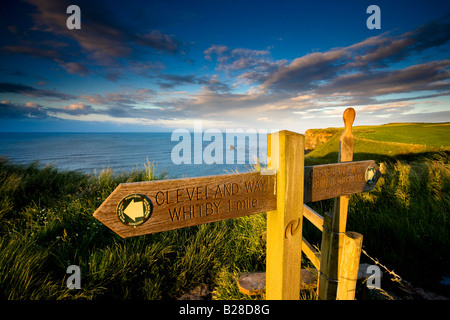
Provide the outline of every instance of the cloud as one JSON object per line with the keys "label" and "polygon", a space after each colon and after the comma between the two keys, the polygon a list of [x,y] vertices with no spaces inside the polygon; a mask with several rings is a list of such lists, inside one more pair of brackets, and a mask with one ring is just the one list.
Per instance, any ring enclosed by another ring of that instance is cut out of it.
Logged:
{"label": "cloud", "polygon": [[230,74],[237,74],[237,84],[242,83],[246,84],[264,81],[267,77],[267,75],[273,72],[287,63],[287,60],[282,60],[274,61],[269,50],[254,50],[243,48],[237,48],[233,49],[223,45],[214,45],[204,51],[204,58],[212,62],[214,57],[216,58],[217,64],[216,70],[224,71]]}
{"label": "cloud", "polygon": [[273,72],[267,75],[266,79],[260,78],[253,78],[257,80],[265,80],[260,83],[262,89],[267,91],[306,92],[313,90],[320,93],[331,92],[353,93],[357,95],[363,92],[368,95],[373,94],[383,94],[391,92],[407,92],[415,90],[448,90],[448,83],[442,82],[449,79],[448,60],[429,62],[398,70],[394,69],[382,70],[394,63],[402,61],[410,56],[431,48],[435,48],[447,44],[450,40],[450,23],[444,21],[434,21],[398,36],[393,36],[386,33],[376,37],[372,37],[348,47],[332,49],[326,52],[315,52],[296,59],[287,65],[282,65]]}
{"label": "cloud", "polygon": [[[135,88],[131,89],[116,92],[109,92],[102,94],[81,95],[79,98],[90,104],[80,103],[76,104],[71,107],[75,111],[69,111],[68,107],[61,109],[61,113],[70,114],[77,117],[83,115],[95,114],[99,116],[106,116],[110,119],[129,119],[132,123],[131,119],[146,119],[150,120],[161,119],[170,119],[183,116],[183,111],[170,105],[164,105],[160,103],[158,94],[153,90],[145,88]],[[96,108],[89,106],[96,105]],[[76,112],[79,108],[81,112]]]}
{"label": "cloud", "polygon": [[44,48],[46,44],[41,44],[41,47],[22,45],[15,45],[5,46],[1,48],[2,52],[17,54],[23,54],[35,57],[47,59],[55,62],[59,64],[67,73],[72,74],[76,74],[84,76],[90,73],[89,69],[86,66],[79,62],[67,61],[70,57],[70,55],[63,54],[59,51],[55,49],[51,48]]}
{"label": "cloud", "polygon": [[186,75],[164,74],[160,73],[159,75],[155,75],[154,78],[160,79],[157,82],[162,89],[172,89],[179,86],[186,85],[201,85],[205,89],[211,91],[223,92],[226,93],[230,91],[231,89],[229,85],[219,80],[218,76],[214,75],[209,78],[206,76],[198,77],[197,75],[191,74]]}
{"label": "cloud", "polygon": [[39,89],[29,86],[20,84],[8,83],[0,83],[0,93],[11,93],[20,94],[31,97],[55,98],[62,100],[67,100],[76,98],[76,96],[70,94],[64,93],[59,92],[55,90],[49,90]]}
{"label": "cloud", "polygon": [[[101,4],[82,6],[82,30],[72,31],[65,27],[67,2],[26,0],[37,7],[33,15],[33,32],[45,35],[47,40],[38,45],[26,40],[1,48],[5,52],[44,58],[55,62],[68,73],[85,76],[97,73],[100,68],[91,69],[92,62],[106,67],[105,76],[112,81],[117,81],[127,72],[139,75],[167,92],[124,86],[116,92],[88,91],[77,97],[53,90],[45,90],[27,85],[6,82],[0,84],[0,93],[10,93],[39,98],[65,100],[59,107],[43,107],[44,101],[28,105],[10,103],[11,97],[7,96],[2,106],[2,117],[58,117],[90,121],[94,119],[114,120],[132,123],[161,121],[174,124],[193,119],[200,119],[211,122],[218,119],[224,123],[268,123],[294,124],[313,116],[318,118],[341,117],[343,107],[355,106],[362,116],[407,115],[417,111],[424,98],[437,98],[450,94],[450,60],[439,58],[441,54],[434,56],[435,50],[449,44],[449,22],[445,19],[434,21],[399,35],[387,32],[344,47],[335,48],[322,52],[314,52],[289,60],[275,60],[270,49],[260,50],[213,45],[203,51],[206,67],[212,67],[213,74],[173,71],[157,60],[147,61],[135,53],[138,49],[166,54],[183,54],[185,48],[175,37],[158,30],[151,30],[135,32],[119,24],[107,10],[101,13]],[[75,43],[82,50],[73,51]],[[47,39],[57,35],[59,41]],[[179,94],[174,91],[191,90]]]}
{"label": "cloud", "polygon": [[167,34],[165,34],[158,30],[154,30],[149,33],[142,35],[138,36],[137,42],[142,45],[147,46],[151,48],[172,53],[176,53],[180,51],[181,47],[180,43],[175,40],[174,38]]}
{"label": "cloud", "polygon": [[363,107],[358,110],[358,114],[381,114],[383,115],[395,113],[399,113],[403,114],[407,112],[408,111],[413,110],[416,103],[408,101],[399,101],[401,102],[390,103],[386,103],[374,105],[367,105]]}
{"label": "cloud", "polygon": [[[10,43],[0,48],[3,53],[20,54],[46,59],[56,63],[69,74],[85,76],[91,73],[91,66],[101,66],[105,72],[105,77],[112,81],[117,81],[124,72],[129,71],[146,77],[149,71],[160,70],[162,64],[154,61],[148,62],[135,60],[143,54],[148,56],[150,48],[154,53],[165,54],[185,54],[187,45],[177,40],[171,35],[167,34],[160,30],[134,30],[129,26],[121,23],[123,17],[117,17],[117,13],[111,12],[107,1],[98,1],[94,2],[85,0],[77,1],[81,11],[82,26],[80,30],[69,30],[66,25],[68,15],[66,11],[67,7],[73,3],[63,0],[58,1],[48,0],[24,0],[28,5],[19,6],[24,14],[31,17],[32,28],[21,27],[25,32],[16,32],[18,28],[13,26],[7,27],[16,43]],[[102,69],[96,68],[95,73]]]}
{"label": "cloud", "polygon": [[178,117],[206,119],[220,119],[238,123],[240,121],[247,121],[257,115],[263,117],[270,115],[272,120],[274,119],[273,115],[279,110],[293,107],[294,103],[280,94],[269,95],[257,93],[250,94],[246,93],[217,92],[204,88],[199,92],[179,97],[168,98],[161,101],[155,101],[154,105],[160,108],[159,112],[168,114],[174,117]]}
{"label": "cloud", "polygon": [[197,78],[197,76],[193,74],[184,75],[168,74],[160,74],[156,77],[159,79],[157,82],[162,89],[170,89],[179,86],[183,85],[196,84],[200,83],[204,80]]}
{"label": "cloud", "polygon": [[122,122],[134,123],[137,118],[141,122],[145,119],[149,120],[160,119],[172,119],[182,115],[181,113],[171,108],[164,110],[158,107],[151,108],[145,107],[139,107],[136,105],[123,103],[125,102],[132,103],[137,103],[140,94],[143,96],[147,94],[146,89],[134,91],[138,94],[134,98],[130,97],[126,98],[124,94],[110,93],[103,96],[97,95],[90,97],[85,96],[81,98],[103,105],[100,107],[95,107],[80,101],[58,107],[43,106],[34,102],[28,102],[24,104],[12,103],[9,101],[4,100],[0,102],[0,118],[15,119],[23,119],[34,118],[39,119],[56,118],[86,121],[95,121],[95,119],[107,119]]}
{"label": "cloud", "polygon": [[[246,92],[236,93],[231,90],[226,91],[210,90],[206,86],[202,90],[180,98],[166,99],[155,104],[161,108],[161,112],[175,110],[187,118],[215,119],[219,118],[228,121],[255,123],[253,118],[256,113],[261,123],[270,119],[272,123],[285,123],[294,121],[300,116],[304,120],[313,114],[319,118],[341,117],[343,107],[356,106],[363,116],[407,115],[423,105],[425,98],[435,98],[450,95],[450,59],[434,60],[418,55],[426,50],[439,48],[449,42],[448,31],[449,24],[444,21],[436,21],[397,36],[387,33],[366,39],[347,47],[334,48],[324,52],[314,52],[290,61],[273,59],[268,50],[233,49],[223,45],[213,45],[204,51],[204,59],[216,63],[216,70],[235,75],[235,85],[243,82],[251,86]],[[195,75],[188,77],[170,77],[174,87],[183,83],[195,83]],[[399,67],[399,63],[412,56],[422,62],[406,67]]]}
{"label": "cloud", "polygon": [[102,94],[104,95],[96,94],[87,95],[85,94],[79,97],[88,103],[102,106],[114,104],[127,105],[132,105],[150,102],[154,98],[156,93],[152,90],[147,88],[142,88],[138,89],[123,90],[118,92],[109,92]]}
{"label": "cloud", "polygon": [[159,73],[164,69],[167,67],[161,62],[157,61],[143,61],[129,60],[126,68],[121,68],[122,71],[129,71],[135,74],[142,76],[147,77],[151,79],[153,78],[155,73]]}
{"label": "cloud", "polygon": [[70,62],[66,63],[61,61],[60,64],[69,74],[79,74],[77,75],[85,76],[90,73],[90,72],[87,67],[86,67],[80,63],[76,62]]}
{"label": "cloud", "polygon": [[2,101],[0,104],[0,118],[19,119],[25,119],[30,118],[43,119],[59,117],[59,115],[64,114],[75,116],[87,115],[92,114],[97,114],[102,113],[92,108],[92,106],[79,102],[65,106],[61,108],[49,107],[45,107],[35,102],[27,102],[23,104],[12,103],[8,101]]}
{"label": "cloud", "polygon": [[316,89],[316,92],[321,94],[342,93],[350,94],[353,96],[363,96],[372,97],[395,93],[404,93],[422,91],[445,91],[450,90],[450,82],[446,81],[450,79],[450,60],[443,60],[441,61],[434,61],[408,67],[403,69],[395,70],[374,70],[363,73],[361,72],[340,76],[325,84]]}
{"label": "cloud", "polygon": [[75,40],[82,49],[89,54],[89,57],[101,65],[113,65],[118,62],[115,59],[130,56],[134,46],[138,45],[165,52],[174,53],[180,52],[182,45],[171,36],[158,30],[153,30],[144,34],[139,34],[134,30],[130,30],[125,26],[120,24],[114,13],[108,10],[109,7],[107,2],[85,2],[81,1],[79,5],[82,10],[82,26],[80,30],[69,30],[66,26],[66,21],[68,17],[65,9],[71,4],[66,1],[38,0],[25,0],[36,7],[36,12],[32,14],[34,25],[33,30],[51,33],[58,36],[63,36],[70,39]]}
{"label": "cloud", "polygon": [[416,112],[403,115],[402,116],[402,121],[407,122],[439,122],[448,121],[449,118],[450,120],[450,111],[438,111],[436,112],[430,112],[426,113]]}
{"label": "cloud", "polygon": [[60,58],[60,54],[58,51],[50,49],[44,49],[42,46],[38,47],[27,45],[8,45],[10,46],[6,46],[2,47],[2,51],[9,53],[21,54],[25,54],[27,55],[36,57],[49,59],[55,61],[55,60]]}
{"label": "cloud", "polygon": [[206,60],[212,61],[213,57],[213,55],[221,56],[227,51],[229,51],[229,49],[227,46],[221,45],[212,45],[212,46],[204,51],[204,55]]}
{"label": "cloud", "polygon": [[423,25],[419,27],[414,31],[405,35],[405,36],[409,36],[415,41],[411,49],[417,52],[420,52],[429,48],[434,47],[438,47],[447,43],[450,41],[450,14],[447,14],[443,19],[439,20],[435,20]]}
{"label": "cloud", "polygon": [[34,118],[43,119],[48,117],[47,112],[43,108],[43,107],[36,103],[28,102],[23,105],[10,103],[9,101],[2,101],[0,104],[0,118],[15,119],[19,119]]}
{"label": "cloud", "polygon": [[213,45],[204,51],[204,58],[212,62],[214,55],[219,63],[218,68],[224,69],[239,70],[246,69],[256,65],[260,62],[265,59],[270,59],[270,52],[267,50],[254,50],[243,48],[238,48],[232,49],[226,46],[222,45]]}
{"label": "cloud", "polygon": [[81,102],[76,102],[78,103],[71,104],[67,106],[63,106],[61,112],[62,112],[73,115],[85,115],[89,114],[94,113],[93,110],[92,106],[88,105],[85,104]]}
{"label": "cloud", "polygon": [[345,65],[347,54],[346,50],[340,49],[338,50],[332,50],[324,53],[318,52],[312,53],[296,59],[288,65],[281,66],[267,77],[267,79],[263,82],[262,87],[266,90],[295,91],[306,91],[318,86],[317,81],[324,81],[329,80],[336,76],[339,71],[346,67]]}
{"label": "cloud", "polygon": [[[204,51],[205,59],[216,63],[216,70],[234,74],[235,85],[243,81],[252,86],[245,92],[233,92],[234,87],[219,79],[218,74],[209,77],[192,74],[187,75],[155,73],[155,81],[164,89],[171,89],[185,85],[201,85],[203,90],[181,96],[161,96],[156,93],[147,101],[153,108],[143,108],[117,94],[106,94],[102,96],[92,96],[88,103],[98,102],[109,103],[104,113],[112,117],[133,117],[153,119],[157,118],[173,121],[177,119],[199,119],[210,120],[219,118],[229,122],[251,122],[256,113],[260,122],[272,121],[282,123],[295,121],[297,114],[305,119],[313,113],[319,117],[339,117],[342,113],[340,109],[349,106],[360,106],[358,110],[367,115],[406,114],[414,111],[417,104],[410,101],[426,98],[438,97],[450,94],[450,60],[440,60],[424,62],[404,68],[389,67],[407,58],[413,49],[416,53],[447,43],[441,37],[428,42],[421,39],[426,29],[430,32],[433,28],[424,27],[398,36],[393,36],[388,33],[376,37],[372,37],[344,48],[334,48],[325,52],[316,52],[300,57],[289,62],[285,60],[274,61],[268,50],[233,49],[226,46],[214,45]],[[438,24],[442,30],[446,29],[444,22]],[[402,94],[401,98],[395,95]]]}
{"label": "cloud", "polygon": [[[97,20],[95,14],[91,14],[92,9],[87,6],[80,6],[83,8],[82,15],[82,26],[81,30],[69,30],[66,26],[66,21],[68,17],[66,13],[66,8],[71,4],[65,1],[37,0],[26,0],[26,2],[35,6],[37,10],[32,15],[34,23],[33,30],[50,33],[59,36],[63,36],[76,41],[80,47],[90,54],[93,59],[100,63],[107,61],[109,63],[112,57],[120,57],[128,55],[131,49],[122,42],[124,38],[123,32],[112,25],[108,25],[99,19]],[[106,5],[104,11],[109,11]],[[105,16],[109,16],[106,12]]]}

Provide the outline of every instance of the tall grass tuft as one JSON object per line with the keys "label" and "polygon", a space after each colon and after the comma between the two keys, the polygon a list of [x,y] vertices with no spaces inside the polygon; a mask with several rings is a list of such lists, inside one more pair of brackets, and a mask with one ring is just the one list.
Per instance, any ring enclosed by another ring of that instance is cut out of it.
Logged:
{"label": "tall grass tuft", "polygon": [[[51,166],[43,167],[36,163],[25,165],[16,165],[1,157],[0,162],[0,201],[1,205],[0,226],[0,299],[175,299],[202,283],[220,289],[221,281],[219,275],[224,272],[235,273],[239,270],[249,271],[264,270],[265,262],[265,214],[261,214],[225,221],[127,239],[122,239],[91,216],[95,210],[120,183],[159,179],[165,176],[155,176],[154,165],[148,162],[144,170],[136,170],[126,173],[116,173],[107,168],[95,175],[84,175],[74,172],[61,172]],[[69,265],[79,265],[81,272],[81,290],[69,290],[66,285],[67,275],[66,270]]]}

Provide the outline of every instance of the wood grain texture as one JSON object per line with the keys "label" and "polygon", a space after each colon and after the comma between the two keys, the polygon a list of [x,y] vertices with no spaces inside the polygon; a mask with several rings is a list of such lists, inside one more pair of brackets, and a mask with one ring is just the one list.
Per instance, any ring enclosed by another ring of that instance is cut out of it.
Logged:
{"label": "wood grain texture", "polygon": [[342,251],[340,272],[336,299],[339,300],[354,300],[355,296],[358,274],[360,258],[362,246],[363,237],[361,234],[354,232],[346,232],[344,236],[343,247]]}
{"label": "wood grain texture", "polygon": [[[275,183],[276,175],[262,175],[257,172],[194,178],[121,184],[114,191],[103,203],[94,214],[96,218],[123,237],[130,237],[227,219],[276,209]],[[373,160],[337,164],[320,165],[304,167],[304,202],[317,201],[347,194],[368,191],[374,188],[380,175],[378,166]],[[116,209],[120,201],[126,196],[131,194],[142,194],[150,198],[153,205],[153,212],[149,220],[143,224],[135,227],[130,227],[121,223],[117,217]],[[365,179],[365,170],[371,166],[376,169],[376,178],[372,184],[366,184]],[[291,227],[298,227],[295,220]]]}
{"label": "wood grain texture", "polygon": [[[338,163],[351,162],[353,158],[354,137],[352,131],[352,126],[354,122],[356,114],[355,110],[352,108],[348,108],[343,112],[344,130],[340,138],[339,150],[338,159]],[[348,195],[339,195],[335,200],[332,227],[333,232],[340,232],[342,233],[346,231],[347,218],[348,208]],[[339,238],[339,248],[342,248],[343,237]],[[338,254],[340,255],[340,249]],[[336,267],[339,268],[339,265]]]}
{"label": "wood grain texture", "polygon": [[[250,296],[255,295],[264,295],[266,290],[266,272],[252,272],[250,273],[244,273],[239,277],[238,281],[238,285],[240,292]],[[310,289],[312,285],[317,284],[317,275],[314,271],[307,269],[301,269],[301,276],[302,282],[300,285],[300,289]]]}
{"label": "wood grain texture", "polygon": [[240,276],[238,280],[238,285],[240,292],[250,296],[255,295],[260,295],[265,293],[266,283],[266,272],[254,272],[250,273],[245,273]]}
{"label": "wood grain texture", "polygon": [[[124,238],[142,235],[234,218],[262,212],[266,212],[277,208],[276,197],[274,193],[274,185],[275,177],[270,175],[261,175],[258,171],[249,173],[233,174],[204,177],[120,184],[94,213],[94,217]],[[143,224],[133,227],[125,225],[118,219],[116,211],[118,205],[124,197],[131,194],[142,194],[148,197],[153,205],[153,211],[149,219]]]}
{"label": "wood grain texture", "polygon": [[[347,194],[336,198],[334,202],[333,219],[331,228],[334,233],[339,233],[339,237],[333,237],[331,243],[328,271],[330,276],[337,280],[340,269],[340,260],[342,252],[342,248],[344,239],[343,234],[346,230],[349,198]],[[343,118],[345,128],[340,138],[338,161],[340,163],[353,161],[353,157],[354,137],[352,131],[352,127],[355,117],[355,110],[352,108],[348,108],[344,111]],[[336,297],[337,286],[329,286],[328,289],[333,291],[327,292],[328,297]]]}
{"label": "wood grain texture", "polygon": [[324,218],[314,210],[305,204],[304,205],[304,209],[303,214],[305,218],[306,218],[315,226],[321,231],[323,230],[323,224]]}
{"label": "wood grain texture", "polygon": [[[356,193],[369,191],[374,188],[378,179],[381,175],[378,165],[371,159],[366,161],[360,161],[322,165],[308,166],[304,167],[304,201],[305,203],[318,201]],[[376,170],[373,183],[368,184],[365,179],[365,174],[368,167],[372,167]]]}
{"label": "wood grain texture", "polygon": [[332,216],[330,212],[326,212],[324,216],[324,220],[322,236],[321,244],[320,261],[320,271],[318,283],[318,295],[320,300],[335,300],[336,296],[337,286],[337,277],[333,277],[330,273],[332,272],[330,263],[332,247],[331,246],[333,240],[338,240],[338,235],[331,232],[332,220]]}
{"label": "wood grain texture", "polygon": [[302,243],[302,251],[306,256],[313,264],[316,269],[320,271],[320,252],[318,252],[303,236]]}
{"label": "wood grain texture", "polygon": [[338,158],[338,162],[347,162],[353,160],[353,155],[354,137],[352,131],[352,126],[354,122],[356,114],[355,110],[352,108],[348,108],[343,112],[344,130],[342,134],[341,133],[340,141]]}
{"label": "wood grain texture", "polygon": [[269,300],[298,300],[300,289],[301,251],[302,237],[304,161],[304,136],[299,134],[287,131],[280,131],[270,135],[268,143],[269,163],[269,168],[277,170],[277,209],[267,213],[267,235],[266,282],[267,289],[265,297]]}

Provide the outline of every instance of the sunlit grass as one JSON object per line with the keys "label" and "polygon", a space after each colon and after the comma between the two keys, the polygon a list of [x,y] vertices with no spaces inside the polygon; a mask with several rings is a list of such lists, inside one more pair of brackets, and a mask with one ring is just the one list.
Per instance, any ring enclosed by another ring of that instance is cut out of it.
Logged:
{"label": "sunlit grass", "polygon": [[[0,298],[7,299],[172,299],[179,297],[197,285],[204,283],[216,287],[221,283],[218,276],[222,272],[234,272],[238,270],[265,270],[265,214],[262,214],[128,239],[122,239],[96,220],[92,215],[95,210],[120,183],[157,179],[153,165],[147,164],[146,170],[115,174],[111,169],[104,169],[99,174],[88,176],[76,173],[61,172],[51,167],[40,168],[38,164],[24,165],[14,165],[2,157],[0,164],[0,186],[2,206],[0,225]],[[73,264],[79,266],[81,271],[81,290],[70,290],[66,288],[67,267]]]}

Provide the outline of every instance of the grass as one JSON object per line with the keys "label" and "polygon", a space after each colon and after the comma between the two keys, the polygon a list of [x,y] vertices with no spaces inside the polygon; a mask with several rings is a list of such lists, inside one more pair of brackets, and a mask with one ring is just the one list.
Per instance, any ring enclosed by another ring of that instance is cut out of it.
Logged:
{"label": "grass", "polygon": [[[447,275],[450,268],[450,171],[449,166],[450,144],[450,123],[394,123],[380,126],[361,126],[353,128],[354,138],[354,161],[374,159],[383,169],[383,175],[372,192],[350,195],[350,202],[347,229],[359,232],[364,235],[363,245],[371,256],[378,258],[381,262],[414,284],[450,297],[450,288],[439,284],[441,277]],[[334,134],[328,142],[317,146],[315,150],[306,155],[305,160],[306,165],[336,162],[338,155],[339,139],[343,129],[329,128],[329,132],[334,130]],[[333,210],[333,199],[310,204],[320,213]],[[321,235],[306,222],[304,232],[314,240],[310,243],[320,244]]]}
{"label": "grass", "polygon": [[[376,257],[383,264],[414,285],[443,295],[450,296],[449,287],[438,284],[442,277],[447,274],[450,269],[450,178],[450,152],[439,152],[435,153],[402,156],[379,162],[384,173],[375,187],[371,192],[350,195],[347,230],[355,231],[363,234],[363,247],[372,257]],[[303,235],[313,244],[320,245],[321,234],[307,221],[304,228]],[[314,209],[320,213],[333,210],[333,199],[310,204]],[[362,254],[362,262],[373,263]],[[386,286],[386,281],[382,286]]]}
{"label": "grass", "polygon": [[388,125],[357,127],[355,129],[355,135],[359,138],[363,138],[385,142],[392,142],[408,144],[423,145],[438,148],[450,145],[450,123],[393,123]]}
{"label": "grass", "polygon": [[[415,154],[420,153],[444,151],[450,150],[450,123],[402,123],[400,124],[390,124],[378,126],[359,126],[353,127],[353,133],[355,138],[354,147],[354,161],[375,159],[384,160],[400,155]],[[318,129],[312,130],[320,133],[325,131],[333,134],[327,142],[319,145],[306,156],[305,162],[312,164],[327,163],[332,163],[336,162],[339,146],[339,139],[344,128],[329,128],[327,129]]]}
{"label": "grass", "polygon": [[[165,176],[155,176],[154,166],[148,162],[144,170],[137,170],[127,173],[116,173],[108,169],[94,175],[86,175],[76,172],[60,171],[51,166],[42,167],[37,163],[26,165],[13,164],[5,158],[0,159],[0,299],[176,299],[202,283],[213,289],[212,299],[261,299],[261,296],[249,297],[239,292],[236,282],[240,272],[265,271],[266,245],[266,213],[134,238],[122,239],[96,220],[92,214],[119,183],[160,179]],[[355,158],[359,159],[370,156],[380,164],[384,174],[372,192],[351,195],[347,229],[363,233],[364,250],[414,285],[449,296],[448,287],[439,285],[439,279],[450,271],[450,172],[449,168],[450,152],[435,143],[432,148],[418,153],[401,153],[396,149],[390,154],[380,146],[368,153],[363,148],[368,140],[383,139],[383,134],[373,135],[372,128],[359,128],[361,141],[355,143]],[[335,162],[337,157],[336,135],[330,141],[307,156],[305,164]],[[67,266],[79,265],[81,272],[81,290],[70,290],[66,288]],[[320,247],[321,232],[305,221],[303,234],[309,242]],[[310,204],[319,213],[332,210],[333,199]],[[312,292],[302,292],[302,299],[314,299]],[[392,288],[386,276],[381,288]],[[389,143],[396,147],[397,139],[391,134]],[[365,292],[361,285],[358,292]]]}
{"label": "grass", "polygon": [[[148,165],[146,170],[116,175],[110,170],[105,170],[94,176],[88,176],[73,172],[61,172],[52,167],[41,167],[36,163],[29,165],[14,165],[4,158],[0,158],[0,192],[1,196],[0,231],[0,299],[176,299],[199,284],[204,283],[215,288],[215,298],[225,298],[230,285],[235,285],[234,276],[240,270],[263,270],[265,266],[265,213],[209,224],[128,239],[122,239],[91,216],[95,210],[119,183],[159,179],[154,176],[152,166]],[[66,288],[67,268],[71,264],[79,265],[81,272],[81,290],[70,290]]]}

